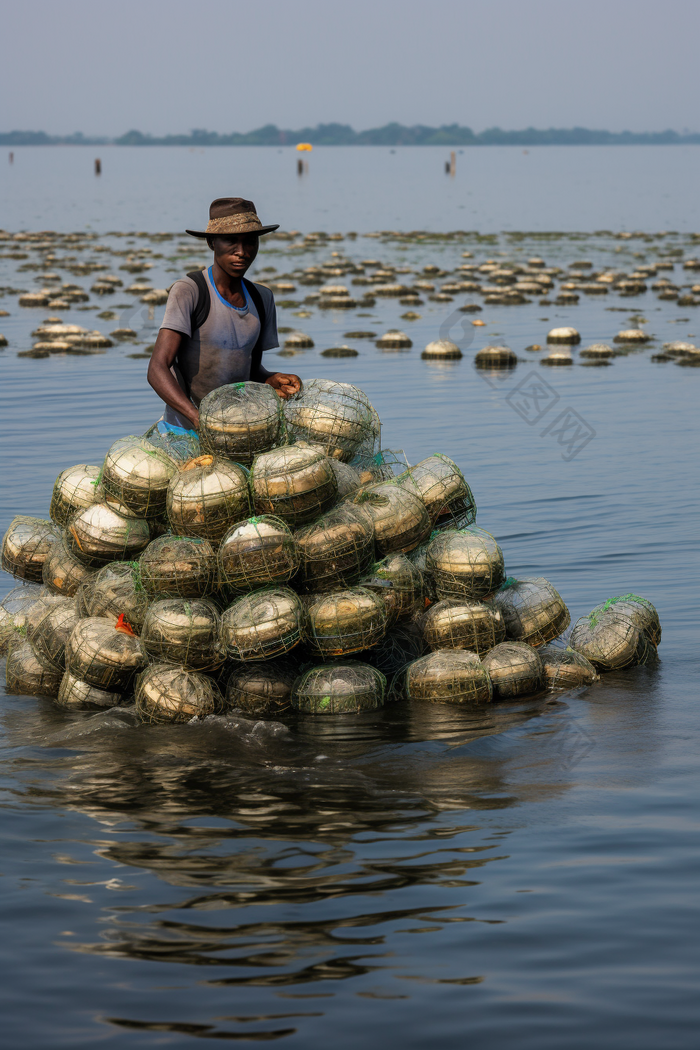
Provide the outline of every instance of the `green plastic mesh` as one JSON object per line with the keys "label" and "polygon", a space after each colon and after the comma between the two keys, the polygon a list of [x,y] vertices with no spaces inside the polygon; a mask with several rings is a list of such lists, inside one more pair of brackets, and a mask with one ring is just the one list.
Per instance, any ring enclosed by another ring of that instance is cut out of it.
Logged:
{"label": "green plastic mesh", "polygon": [[66,597],[62,602],[48,607],[37,623],[27,628],[27,639],[31,642],[36,656],[43,665],[52,670],[61,671],[65,670],[65,648],[70,635],[80,619],[75,600]]}
{"label": "green plastic mesh", "polygon": [[5,670],[6,683],[5,687],[6,693],[15,695],[38,696],[53,698],[57,696],[61,682],[62,672],[46,668],[38,659],[31,644],[25,639],[19,636],[12,639],[9,645]]}
{"label": "green plastic mesh", "polygon": [[246,518],[250,512],[250,505],[247,473],[241,466],[210,455],[205,455],[188,462],[170,483],[167,494],[167,515],[172,531],[176,534],[209,539],[213,543],[218,543],[234,523]]}
{"label": "green plastic mesh", "polygon": [[263,453],[255,458],[251,470],[250,480],[252,496],[256,513],[274,515],[294,526],[306,524],[314,520],[335,503],[337,496],[337,481],[327,456],[320,450],[307,445],[295,444]]}
{"label": "green plastic mesh", "polygon": [[604,611],[595,611],[579,619],[573,627],[570,637],[570,647],[584,656],[599,670],[606,671],[618,670],[649,662],[655,652],[655,648],[648,640],[645,631],[623,610],[614,607]]}
{"label": "green plastic mesh", "polygon": [[162,663],[150,666],[138,676],[135,689],[136,711],[142,722],[158,724],[185,723],[194,718],[203,718],[220,713],[223,708],[223,699],[216,683],[203,673]]}
{"label": "green plastic mesh", "polygon": [[497,645],[482,657],[482,664],[487,670],[491,679],[494,699],[502,700],[531,695],[544,689],[545,680],[543,663],[536,649],[523,642],[506,641]]}
{"label": "green plastic mesh", "polygon": [[613,597],[595,608],[590,614],[592,626],[599,616],[612,609],[616,612],[628,618],[645,633],[648,641],[657,647],[661,639],[661,627],[658,612],[650,601],[638,595],[629,593],[624,595]]}
{"label": "green plastic mesh", "polygon": [[81,562],[72,551],[65,535],[62,535],[58,542],[53,544],[43,564],[42,573],[43,582],[50,591],[68,597],[74,596],[82,584],[91,577],[95,570]]}
{"label": "green plastic mesh", "polygon": [[463,475],[452,459],[437,452],[399,475],[396,482],[419,497],[427,508],[433,528],[463,528],[473,524],[476,519],[476,504],[472,492]]}
{"label": "green plastic mesh", "polygon": [[358,582],[361,577],[370,570],[374,560],[374,526],[369,516],[351,504],[344,504],[330,510],[315,522],[296,531],[294,537],[300,556],[299,583],[307,591],[320,592],[343,588]]}
{"label": "green plastic mesh", "polygon": [[135,632],[140,633],[150,598],[140,583],[139,562],[113,562],[101,569],[82,585],[77,596],[78,606],[84,616],[101,616],[116,619],[121,615]]}
{"label": "green plastic mesh", "polygon": [[504,559],[501,549],[492,535],[476,526],[458,530],[446,530],[433,537],[426,551],[426,569],[432,578],[437,596],[441,598],[482,598],[496,590],[504,580]]}
{"label": "green plastic mesh", "polygon": [[72,710],[77,710],[95,708],[108,708],[120,705],[124,698],[120,692],[109,692],[90,685],[69,672],[64,672],[56,700],[57,706]]}
{"label": "green plastic mesh", "polygon": [[206,539],[174,536],[167,534],[152,541],[140,557],[139,561],[140,583],[150,597],[170,597],[193,598],[203,597],[213,592],[217,584],[217,564],[216,555],[210,542]]}
{"label": "green plastic mesh", "polygon": [[385,604],[373,591],[363,587],[356,587],[317,595],[307,599],[308,626],[307,642],[311,648],[327,656],[341,656],[360,651],[376,644],[386,634],[388,619]]}
{"label": "green plastic mesh", "polygon": [[406,668],[398,679],[408,699],[433,703],[472,704],[492,701],[492,689],[489,675],[476,654],[461,649],[447,649],[433,651],[415,661]]}
{"label": "green plastic mesh", "polygon": [[114,442],[108,451],[102,468],[101,483],[104,490],[135,514],[143,518],[157,517],[165,512],[167,491],[170,480],[178,473],[178,463],[143,437],[129,435]]}
{"label": "green plastic mesh", "polygon": [[234,525],[223,538],[217,556],[220,581],[237,591],[248,591],[268,584],[287,582],[298,570],[300,559],[300,553],[288,525],[279,518],[262,515],[249,518]]}
{"label": "green plastic mesh", "polygon": [[58,476],[54,485],[49,514],[52,520],[60,526],[66,526],[70,518],[74,512],[92,504],[100,498],[99,484],[100,466],[80,464],[63,470]]}
{"label": "green plastic mesh", "polygon": [[464,649],[480,654],[487,652],[505,639],[505,625],[499,611],[494,608],[492,604],[468,599],[443,599],[430,606],[421,619],[422,634],[427,647],[432,650],[452,648]]}
{"label": "green plastic mesh", "polygon": [[199,429],[201,450],[247,465],[251,464],[254,456],[286,441],[282,402],[270,385],[253,382],[246,382],[218,387],[203,398],[199,407],[200,425]]}
{"label": "green plastic mesh", "polygon": [[72,552],[88,566],[98,567],[112,561],[130,560],[138,556],[147,546],[150,541],[151,535],[148,523],[142,519],[124,517],[102,501],[75,513],[69,523],[67,533],[67,541]]}
{"label": "green plastic mesh", "polygon": [[284,403],[284,410],[289,436],[292,441],[304,440],[322,447],[328,456],[348,462],[362,446],[375,445],[376,427],[371,404],[364,393],[358,388],[349,384],[313,378],[305,383],[301,392]]}
{"label": "green plastic mesh", "polygon": [[159,432],[158,423],[154,423],[143,436],[148,442],[179,463],[184,463],[199,456],[201,451],[199,438],[195,433],[187,432],[182,434],[171,431]]}
{"label": "green plastic mesh", "polygon": [[68,639],[65,649],[66,669],[85,682],[110,692],[126,692],[136,672],[142,668],[146,659],[137,637],[127,631],[118,629],[114,621],[101,617],[90,617],[79,621]]}
{"label": "green plastic mesh", "polygon": [[408,465],[405,453],[401,450],[393,450],[386,449],[376,451],[360,452],[353,459],[351,465],[358,473],[362,485],[369,485],[378,483],[382,481],[390,481],[401,476],[406,470]]}
{"label": "green plastic mesh", "polygon": [[7,651],[8,643],[18,633],[26,635],[27,616],[45,592],[44,588],[37,584],[26,584],[14,588],[6,594],[0,603],[0,656]]}
{"label": "green plastic mesh", "polygon": [[385,604],[389,623],[408,618],[423,610],[425,605],[423,578],[419,570],[405,554],[395,553],[387,556],[373,565],[371,573],[362,579],[361,585],[375,591]]}
{"label": "green plastic mesh", "polygon": [[533,646],[539,646],[559,636],[570,625],[570,614],[560,595],[549,581],[543,578],[517,579],[509,577],[494,597],[494,604],[500,609],[505,623],[507,637],[528,643]]}
{"label": "green plastic mesh", "polygon": [[581,685],[590,684],[598,679],[598,675],[594,666],[587,658],[569,647],[563,649],[548,644],[537,651],[542,659],[547,686],[552,689],[569,688]]}
{"label": "green plastic mesh", "polygon": [[143,650],[151,659],[177,664],[194,670],[212,670],[224,663],[225,655],[221,640],[221,628],[218,610],[212,602],[204,599],[189,600],[177,598],[157,601],[150,605],[146,614],[140,637]]}
{"label": "green plastic mesh", "polygon": [[239,660],[265,660],[291,651],[303,638],[305,615],[301,599],[291,588],[280,586],[264,588],[236,599],[222,614],[222,639],[229,655]]}
{"label": "green plastic mesh", "polygon": [[245,714],[253,718],[268,717],[273,718],[285,713],[291,706],[291,694],[296,675],[292,667],[281,660],[234,666],[227,683],[226,698],[227,707],[240,710]]}
{"label": "green plastic mesh", "polygon": [[390,481],[377,483],[366,487],[357,495],[349,498],[353,505],[360,506],[372,519],[375,530],[375,542],[379,555],[387,555],[396,552],[409,552],[430,534],[430,519],[425,506],[420,499],[394,482]]}
{"label": "green plastic mesh", "polygon": [[19,515],[13,518],[2,540],[1,557],[2,568],[17,578],[35,582],[41,582],[43,565],[52,547],[59,539],[61,534],[59,529],[52,521],[30,516]]}
{"label": "green plastic mesh", "polygon": [[295,709],[303,713],[317,715],[354,714],[377,709],[383,705],[386,689],[386,677],[376,668],[358,661],[349,661],[341,663],[326,664],[307,670],[295,682],[292,694],[292,704]]}

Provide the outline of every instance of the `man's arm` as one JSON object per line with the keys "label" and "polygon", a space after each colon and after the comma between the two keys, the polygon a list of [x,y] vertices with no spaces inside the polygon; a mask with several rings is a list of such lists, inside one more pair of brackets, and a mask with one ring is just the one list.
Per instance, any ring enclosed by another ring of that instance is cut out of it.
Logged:
{"label": "man's arm", "polygon": [[170,369],[175,359],[182,340],[182,333],[166,328],[160,328],[149,365],[147,376],[149,384],[163,401],[180,415],[190,420],[194,429],[199,427],[199,414],[195,405],[186,397]]}
{"label": "man's arm", "polygon": [[256,351],[253,356],[251,364],[251,380],[271,385],[282,399],[286,399],[299,391],[301,387],[301,381],[299,377],[293,374],[267,371],[262,364],[262,351]]}

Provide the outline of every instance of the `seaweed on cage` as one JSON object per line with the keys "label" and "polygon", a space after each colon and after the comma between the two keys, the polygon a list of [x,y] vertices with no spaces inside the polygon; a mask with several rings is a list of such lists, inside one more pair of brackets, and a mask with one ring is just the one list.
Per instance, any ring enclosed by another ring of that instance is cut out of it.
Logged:
{"label": "seaweed on cage", "polygon": [[595,610],[575,623],[570,636],[570,646],[592,663],[597,670],[604,671],[619,670],[633,666],[649,663],[656,654],[656,647],[649,641],[645,631],[631,614],[614,606],[605,611]]}
{"label": "seaweed on cage", "polygon": [[369,574],[361,580],[361,585],[375,591],[384,601],[389,623],[408,618],[423,610],[425,606],[423,579],[421,572],[405,554],[399,552],[388,555],[374,564]]}
{"label": "seaweed on cage", "polygon": [[19,633],[26,637],[27,616],[40,600],[45,592],[44,588],[37,584],[24,584],[11,589],[0,602],[0,656],[6,652],[9,642]]}
{"label": "seaweed on cage", "polygon": [[625,615],[635,624],[642,629],[649,642],[655,646],[659,646],[662,631],[658,612],[652,603],[647,599],[632,593],[614,597],[594,608],[590,614],[592,623],[601,615],[612,609],[617,613]]}
{"label": "seaweed on cage", "polygon": [[294,683],[292,694],[292,706],[299,712],[312,715],[354,714],[379,709],[384,703],[386,688],[386,677],[376,668],[358,661],[346,661],[341,663],[325,664],[308,669]]}

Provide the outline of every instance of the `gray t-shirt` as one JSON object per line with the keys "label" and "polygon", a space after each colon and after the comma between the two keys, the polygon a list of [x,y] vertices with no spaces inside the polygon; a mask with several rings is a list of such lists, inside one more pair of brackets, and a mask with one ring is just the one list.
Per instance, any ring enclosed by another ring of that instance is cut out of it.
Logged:
{"label": "gray t-shirt", "polygon": [[[182,390],[198,406],[204,396],[219,386],[248,380],[250,376],[252,351],[260,333],[260,320],[254,304],[244,286],[247,304],[245,308],[234,308],[220,295],[213,281],[210,268],[204,271],[210,294],[210,311],[203,325],[192,334],[191,318],[197,304],[199,293],[196,283],[190,277],[183,277],[175,282],[171,289],[161,327],[182,333],[183,337],[172,370]],[[275,304],[272,292],[264,286],[256,285],[265,307],[265,328],[262,334],[262,350],[268,350],[279,346]],[[192,424],[166,405],[164,421],[190,429]]]}

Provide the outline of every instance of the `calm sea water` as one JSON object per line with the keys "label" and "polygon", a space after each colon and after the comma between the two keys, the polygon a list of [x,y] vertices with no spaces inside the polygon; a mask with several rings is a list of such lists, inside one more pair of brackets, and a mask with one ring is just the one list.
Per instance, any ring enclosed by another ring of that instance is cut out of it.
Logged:
{"label": "calm sea water", "polygon": [[[650,361],[663,340],[700,336],[700,315],[647,294],[637,299],[586,299],[571,308],[538,305],[484,309],[485,327],[462,333],[451,304],[425,302],[419,322],[402,321],[397,301],[380,302],[365,316],[280,309],[280,322],[309,331],[317,347],[294,358],[270,358],[308,378],[320,374],[359,384],[383,417],[385,445],[404,448],[411,462],[438,449],[456,458],[478,497],[480,525],[497,535],[511,575],[545,575],[562,592],[574,618],[611,595],[634,590],[656,603],[664,629],[659,665],[605,676],[595,687],[544,700],[471,712],[403,706],[355,719],[258,724],[236,719],[172,728],[136,728],[128,711],[65,717],[47,700],[1,697],[2,972],[6,1000],[0,1044],[14,1047],[196,1047],[202,1039],[269,1041],[288,1047],[465,1047],[571,1050],[689,1050],[697,1044],[697,920],[700,722],[697,701],[698,370]],[[160,413],[134,346],[118,346],[95,358],[18,359],[47,310],[21,310],[8,294],[0,327],[11,343],[2,354],[2,530],[14,513],[45,514],[55,474],[73,462],[98,462],[114,438],[144,430]],[[70,185],[69,176],[92,159],[85,150],[16,151],[8,228],[138,227],[175,229],[186,222],[163,201],[177,184],[188,226],[202,213],[197,204],[221,191],[225,164],[252,165],[254,152],[104,151],[104,181]],[[572,151],[472,151],[459,165],[506,165],[584,165],[576,177],[593,187],[578,213],[573,186],[560,187],[538,224],[534,201],[547,197],[533,175],[508,176],[524,189],[517,201],[488,189],[492,217],[478,226],[621,227],[692,229],[693,195],[680,195],[682,150],[658,150],[652,160],[678,189],[644,213],[654,180],[627,167],[619,176],[632,180],[616,223],[603,189],[615,164],[632,165],[644,152]],[[324,155],[313,153],[308,181],[294,181],[291,153],[263,152],[270,164],[286,164],[287,191],[260,176],[265,215],[302,228],[453,226],[447,210],[459,184],[435,175],[434,201],[421,197],[440,151],[403,151],[381,157],[381,165],[421,163],[423,172],[383,219],[376,203],[391,197],[381,178],[363,223],[358,199],[347,202],[342,183],[315,191]],[[587,342],[608,340],[634,316],[656,342],[603,368],[544,369],[526,348],[555,325],[574,324]],[[558,266],[580,257],[630,268],[681,240],[619,242],[610,238],[517,243],[505,238],[493,245],[469,244],[476,258],[540,254]],[[458,266],[465,245],[398,247],[360,238],[292,258],[270,243],[256,265],[286,270],[327,258],[331,249],[412,265]],[[515,412],[511,392],[533,373],[547,378],[562,409],[577,411],[592,437],[578,453]],[[409,353],[380,353],[370,341],[356,341],[359,358],[329,361],[319,354],[357,327],[381,332],[396,325],[409,331],[415,345]],[[486,381],[471,365],[475,348],[504,341],[524,360],[501,380]],[[422,346],[455,320],[451,333],[465,343],[465,359],[444,366],[420,360]],[[150,342],[156,322],[136,303],[118,311]],[[35,276],[2,259],[0,284],[32,288]],[[163,259],[150,273],[155,286],[169,284],[185,266]],[[369,151],[344,151],[369,186]],[[108,331],[116,325],[75,310],[66,319]],[[28,175],[42,154],[58,167]],[[225,185],[251,190],[232,170]],[[139,190],[138,165],[152,182]],[[415,219],[408,198],[423,201]]]}

